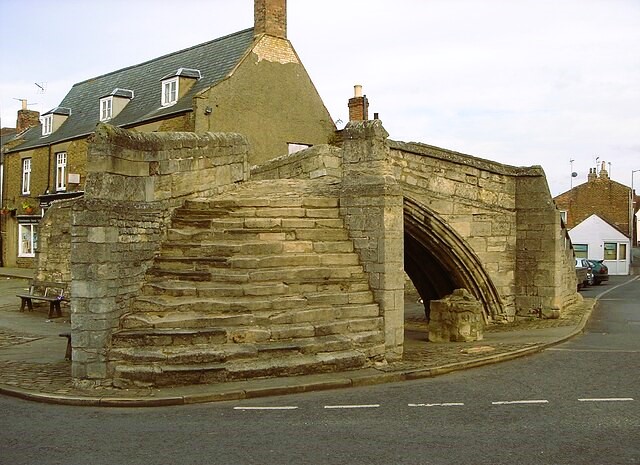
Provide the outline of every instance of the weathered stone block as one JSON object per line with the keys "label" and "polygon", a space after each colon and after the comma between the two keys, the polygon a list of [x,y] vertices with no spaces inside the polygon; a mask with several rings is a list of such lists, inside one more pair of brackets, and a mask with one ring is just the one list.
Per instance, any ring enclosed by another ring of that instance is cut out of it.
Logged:
{"label": "weathered stone block", "polygon": [[430,308],[429,335],[427,339],[431,342],[469,342],[483,339],[484,322],[482,312],[482,304],[478,301],[465,289],[456,289],[452,294],[442,299],[431,301]]}

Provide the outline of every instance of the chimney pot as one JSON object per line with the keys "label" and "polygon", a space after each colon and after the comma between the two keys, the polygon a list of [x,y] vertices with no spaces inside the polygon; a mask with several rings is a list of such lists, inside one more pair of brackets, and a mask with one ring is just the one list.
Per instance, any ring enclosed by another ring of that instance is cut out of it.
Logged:
{"label": "chimney pot", "polygon": [[357,97],[362,97],[362,85],[358,84],[354,85],[354,97],[359,98]]}

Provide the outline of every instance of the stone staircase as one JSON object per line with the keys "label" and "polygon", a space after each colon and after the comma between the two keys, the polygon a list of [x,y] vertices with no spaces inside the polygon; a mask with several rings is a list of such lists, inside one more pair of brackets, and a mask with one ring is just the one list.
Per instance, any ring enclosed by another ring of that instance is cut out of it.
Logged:
{"label": "stone staircase", "polygon": [[130,312],[121,317],[119,330],[113,334],[109,359],[116,384],[159,385],[193,384],[346,370],[365,366],[384,353],[383,322],[357,255],[339,214],[338,197],[330,185],[308,180],[252,181],[213,199],[190,200],[175,212],[167,238],[146,277],[142,293],[134,302]]}

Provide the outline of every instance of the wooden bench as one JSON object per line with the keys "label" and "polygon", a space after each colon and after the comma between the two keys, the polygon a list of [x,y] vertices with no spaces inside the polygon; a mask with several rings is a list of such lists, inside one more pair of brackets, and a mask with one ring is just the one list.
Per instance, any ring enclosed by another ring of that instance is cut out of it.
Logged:
{"label": "wooden bench", "polygon": [[52,318],[55,316],[61,317],[61,302],[70,300],[65,295],[66,286],[64,283],[50,282],[32,282],[30,286],[28,294],[17,294],[21,299],[21,303],[20,312],[24,311],[26,306],[32,312],[34,300],[39,301],[49,302],[49,309],[48,318]]}

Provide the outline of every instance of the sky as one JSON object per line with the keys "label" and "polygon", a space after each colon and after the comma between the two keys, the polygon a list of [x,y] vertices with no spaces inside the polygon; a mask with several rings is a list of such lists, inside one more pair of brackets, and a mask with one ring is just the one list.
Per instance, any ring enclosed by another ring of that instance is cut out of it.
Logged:
{"label": "sky", "polygon": [[[589,169],[603,163],[613,179],[631,187],[633,169],[635,186],[640,186],[640,0],[288,0],[288,36],[338,127],[348,121],[348,102],[355,84],[361,84],[370,104],[370,117],[378,113],[392,140],[420,142],[515,166],[542,165],[554,196],[586,181]],[[86,0],[0,0],[0,63],[0,122],[3,127],[14,127],[21,99],[27,99],[30,109],[45,112],[58,105],[74,83],[233,33],[253,26],[253,0],[111,0],[105,3]]]}

